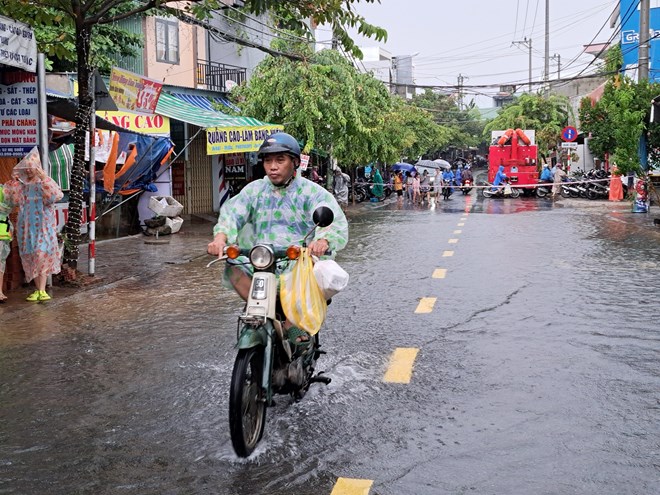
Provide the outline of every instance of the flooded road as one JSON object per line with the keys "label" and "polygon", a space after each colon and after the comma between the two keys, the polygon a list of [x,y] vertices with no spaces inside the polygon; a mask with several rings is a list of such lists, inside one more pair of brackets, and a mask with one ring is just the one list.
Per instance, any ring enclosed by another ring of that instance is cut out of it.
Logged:
{"label": "flooded road", "polygon": [[[497,199],[456,196],[432,208],[392,204],[366,205],[350,213],[351,242],[337,259],[351,275],[350,286],[333,300],[321,338],[326,354],[318,364],[333,380],[329,386],[315,385],[302,402],[292,403],[283,396],[268,411],[265,437],[252,458],[240,461],[232,452],[227,419],[229,382],[235,353],[236,316],[242,307],[237,297],[218,286],[219,267],[205,269],[205,235],[180,236],[160,252],[170,263],[140,275],[43,304],[0,310],[0,489],[1,494],[331,494],[339,477],[372,481],[369,494],[564,494],[652,494],[660,484],[660,234],[648,227],[649,216],[633,215],[604,203]],[[382,380],[394,349],[419,348],[410,383],[387,383]],[[125,249],[123,242],[99,246],[100,261],[104,250]],[[422,298],[432,301],[428,312],[416,312]]]}

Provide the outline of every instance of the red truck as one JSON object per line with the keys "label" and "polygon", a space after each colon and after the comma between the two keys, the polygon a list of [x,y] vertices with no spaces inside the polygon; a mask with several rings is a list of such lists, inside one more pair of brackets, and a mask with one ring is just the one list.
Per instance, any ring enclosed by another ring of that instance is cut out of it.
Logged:
{"label": "red truck", "polygon": [[537,158],[538,148],[534,143],[534,131],[515,129],[509,129],[505,131],[492,131],[492,144],[489,149],[489,162],[488,181],[492,183],[500,166],[504,166],[504,172],[510,179],[512,186],[528,194],[534,193],[533,186],[537,184],[538,180]]}

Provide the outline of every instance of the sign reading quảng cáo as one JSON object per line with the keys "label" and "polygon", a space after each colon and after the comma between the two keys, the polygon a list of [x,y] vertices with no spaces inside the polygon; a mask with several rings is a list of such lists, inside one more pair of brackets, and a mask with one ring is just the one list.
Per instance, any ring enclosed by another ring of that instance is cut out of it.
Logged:
{"label": "sign reading qu\u1ea3ng c\u00e1o", "polygon": [[207,155],[234,153],[252,152],[257,151],[265,139],[271,135],[283,129],[283,125],[265,125],[263,126],[219,127],[207,129]]}

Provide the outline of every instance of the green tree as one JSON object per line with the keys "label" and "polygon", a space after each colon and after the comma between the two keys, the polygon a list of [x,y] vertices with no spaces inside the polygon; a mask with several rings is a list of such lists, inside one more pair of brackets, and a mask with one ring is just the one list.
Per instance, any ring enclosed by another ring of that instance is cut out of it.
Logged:
{"label": "green tree", "polygon": [[481,119],[480,114],[473,101],[464,109],[460,108],[454,97],[427,89],[424,93],[414,96],[411,103],[417,107],[425,109],[431,113],[438,124],[448,129],[451,133],[451,142],[456,146],[465,148],[479,145],[483,140],[483,134],[485,123]]}
{"label": "green tree", "polygon": [[511,128],[517,128],[535,130],[536,142],[541,156],[547,157],[550,150],[555,149],[561,138],[561,131],[569,122],[570,108],[566,97],[555,95],[547,97],[535,94],[523,94],[517,100],[503,108],[498,115],[485,126],[484,133],[484,138],[490,141],[490,133],[494,130],[505,130]]}
{"label": "green tree", "polygon": [[641,137],[645,132],[648,139],[649,157],[651,161],[660,161],[660,130],[658,124],[649,123],[647,118],[650,108],[650,101],[660,93],[660,84],[643,81],[637,83],[620,73],[623,63],[621,48],[618,44],[607,52],[605,70],[609,77],[602,96],[596,103],[587,97],[580,102],[579,113],[581,130],[590,134],[589,147],[592,153],[603,160],[609,155],[616,164],[619,171],[623,175],[642,172],[639,156],[638,148]]}
{"label": "green tree", "polygon": [[335,50],[324,50],[314,53],[307,46],[298,46],[297,50],[304,60],[296,61],[283,58],[268,57],[258,66],[248,84],[237,89],[234,95],[243,112],[265,121],[285,124],[286,130],[305,142],[304,151],[308,152],[313,148],[328,150],[344,165],[355,166],[376,160],[390,163],[399,160],[402,155],[418,156],[436,141],[441,141],[443,137],[441,130],[426,111],[406,105],[400,98],[391,96],[385,86],[371,75],[361,73],[343,56]]}

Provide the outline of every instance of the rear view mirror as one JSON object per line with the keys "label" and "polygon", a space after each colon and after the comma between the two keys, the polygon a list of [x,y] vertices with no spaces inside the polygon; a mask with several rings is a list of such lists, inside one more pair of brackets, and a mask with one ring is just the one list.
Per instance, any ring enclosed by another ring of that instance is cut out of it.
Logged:
{"label": "rear view mirror", "polygon": [[321,206],[316,209],[313,214],[313,222],[318,226],[323,228],[331,225],[334,219],[334,213],[329,207],[325,206]]}

